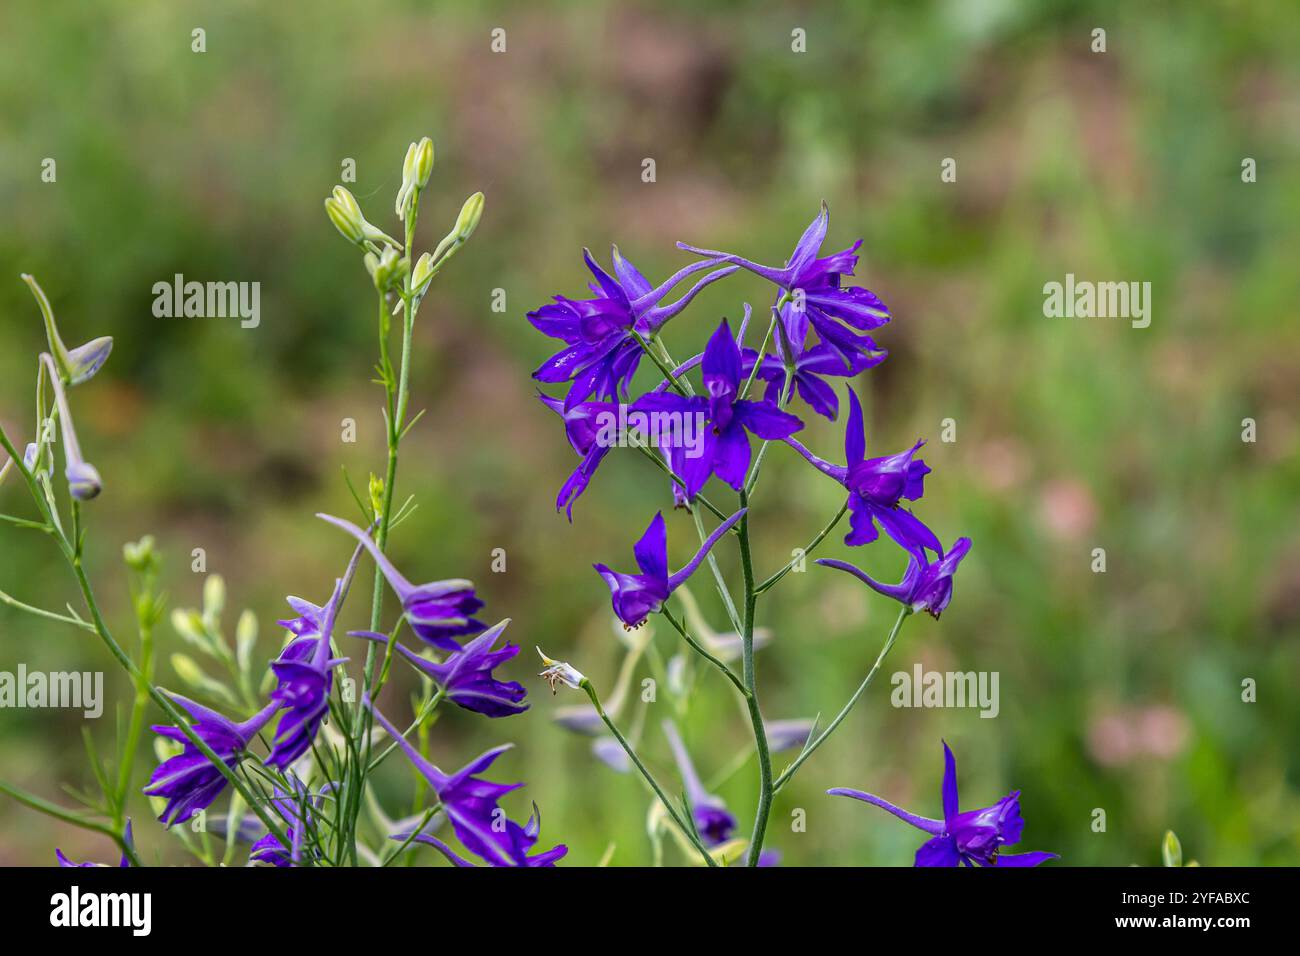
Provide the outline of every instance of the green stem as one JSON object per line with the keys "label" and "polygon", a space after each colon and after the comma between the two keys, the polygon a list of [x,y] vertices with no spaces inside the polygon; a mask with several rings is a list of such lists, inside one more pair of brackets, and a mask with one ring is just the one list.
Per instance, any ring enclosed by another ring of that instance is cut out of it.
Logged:
{"label": "green stem", "polygon": [[869,686],[895,642],[905,619],[911,614],[910,608],[905,605],[900,612],[883,647],[871,669],[850,699],[822,733],[808,743],[790,766],[779,776],[774,785],[774,790],[779,791],[789,780],[807,758],[820,747],[846,717]]}
{"label": "green stem", "polygon": [[[193,729],[178,707],[150,683],[147,689],[151,698],[178,727],[190,743],[243,795],[259,818],[275,836],[287,846],[288,842],[280,825],[268,811],[253,801],[243,782],[238,776]],[[65,535],[59,534],[56,539],[74,573],[97,634],[113,656],[134,681],[141,681],[141,672],[113,637],[104,620],[93,591],[79,557]],[[39,487],[31,473],[17,460],[17,464],[46,522],[54,524],[48,505],[39,491]],[[17,454],[5,432],[0,428],[0,445],[13,457],[17,458]]]}
{"label": "green stem", "polygon": [[695,828],[683,820],[677,809],[614,723],[605,712],[594,687],[589,680],[584,679],[580,686],[585,691],[597,713],[623,749],[639,772],[656,795],[673,821],[698,851],[708,866],[718,866],[717,862],[700,841]]}
{"label": "green stem", "polygon": [[[711,549],[706,556],[706,562],[714,579],[715,585],[735,632],[740,633],[743,629],[741,620],[714,551]],[[708,534],[705,530],[701,516],[693,509],[692,514],[701,545],[706,541]]]}
{"label": "green stem", "polygon": [[0,781],[0,791],[29,808],[80,828],[100,833],[114,840],[133,866],[140,867],[142,864],[135,850],[127,844],[124,834],[120,829],[89,819],[20,789]]}
{"label": "green stem", "polygon": [[737,675],[723,662],[711,653],[685,630],[683,623],[678,621],[671,613],[666,605],[662,608],[661,613],[693,649],[718,669],[736,688],[743,696],[748,697],[750,693],[747,687]]}
{"label": "green stem", "polygon": [[121,752],[117,790],[117,815],[114,823],[122,825],[137,750],[144,723],[144,718],[149,699],[148,688],[153,680],[153,623],[142,615],[139,619],[139,630],[141,646],[141,658],[140,675],[136,682],[136,693],[124,745]]}
{"label": "green stem", "polygon": [[[747,866],[757,866],[762,848],[773,796],[772,766],[765,728],[757,697],[753,639],[754,621],[757,596],[755,592],[747,513],[739,522],[739,537],[745,597],[742,637],[742,648],[744,684],[747,691],[746,701],[752,725],[759,760],[760,782],[758,805],[748,852]],[[740,506],[747,509],[749,504],[747,495],[742,491],[740,495]]]}
{"label": "green stem", "polygon": [[26,604],[0,590],[0,603],[31,614],[51,620],[76,626],[93,632],[95,627],[87,622],[68,616],[49,611]]}
{"label": "green stem", "polygon": [[802,551],[799,557],[794,558],[781,569],[766,579],[755,588],[755,594],[762,594],[773,586],[817,548],[820,544],[838,524],[846,513],[848,507],[847,499],[845,503],[827,525],[820,531]]}

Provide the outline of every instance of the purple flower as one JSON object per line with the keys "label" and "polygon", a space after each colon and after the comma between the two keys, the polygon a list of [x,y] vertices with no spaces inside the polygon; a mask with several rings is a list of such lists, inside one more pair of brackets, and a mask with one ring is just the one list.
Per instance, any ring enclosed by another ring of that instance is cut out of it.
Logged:
{"label": "purple flower", "polygon": [[280,683],[269,697],[286,710],[279,720],[271,751],[266,762],[270,766],[285,770],[309,749],[328,710],[334,668],[345,662],[345,658],[335,659],[330,656],[332,631],[339,609],[355,572],[361,549],[359,545],[352,556],[343,578],[337,581],[329,603],[323,609],[297,598],[289,598],[289,604],[301,613],[298,619],[279,622],[297,636],[283,650],[271,668]]}
{"label": "purple flower", "polygon": [[905,549],[926,548],[942,554],[942,548],[932,531],[900,504],[902,499],[919,500],[924,494],[924,476],[932,470],[914,455],[925,442],[919,441],[907,451],[890,456],[866,459],[865,426],[861,407],[855,392],[849,387],[850,412],[845,437],[846,466],[841,467],[821,459],[792,437],[786,439],[787,444],[818,469],[843,484],[849,492],[850,532],[844,539],[846,544],[856,546],[872,542],[878,537],[877,522]]}
{"label": "purple flower", "polygon": [[572,382],[564,403],[567,409],[595,394],[598,399],[611,401],[625,396],[643,352],[634,332],[644,338],[652,337],[668,320],[680,312],[702,288],[737,270],[735,266],[718,270],[697,282],[686,294],[668,307],[658,304],[682,279],[717,264],[711,261],[700,261],[680,270],[655,289],[615,248],[612,253],[617,279],[604,271],[584,248],[584,260],[597,281],[589,285],[595,297],[578,301],[556,294],[554,303],[527,314],[528,321],[543,334],[565,341],[566,347],[547,360],[532,374],[536,380],[549,383]]}
{"label": "purple flower", "polygon": [[472,582],[462,579],[449,579],[415,586],[399,572],[379,549],[369,535],[351,522],[325,514],[317,514],[324,520],[349,533],[369,551],[401,602],[407,619],[415,633],[423,640],[444,650],[457,651],[462,647],[456,638],[478,634],[487,626],[471,616],[484,606],[476,596]]}
{"label": "purple flower", "polygon": [[857,353],[878,351],[870,337],[857,335],[852,330],[869,331],[888,323],[890,315],[885,305],[873,292],[861,287],[842,287],[842,276],[852,276],[858,260],[859,240],[843,251],[824,257],[818,256],[828,228],[828,208],[824,202],[820,212],[802,235],[785,266],[779,269],[765,266],[737,256],[678,243],[679,248],[719,261],[734,263],[769,280],[783,290],[782,305],[788,300],[796,306],[790,317],[795,323],[786,329],[790,340],[801,345],[809,322],[828,346],[849,366]]}
{"label": "purple flower", "polygon": [[706,345],[701,364],[702,379],[708,396],[681,396],[662,392],[644,396],[639,403],[644,410],[706,416],[710,425],[699,448],[691,448],[686,441],[671,441],[667,458],[675,474],[684,481],[686,496],[693,497],[713,474],[737,490],[742,488],[751,460],[749,433],[768,440],[784,440],[804,426],[795,416],[781,410],[771,402],[742,399],[740,395],[743,384],[741,352],[725,318]]}
{"label": "purple flower", "polygon": [[848,572],[881,594],[898,601],[914,612],[926,611],[938,619],[951,600],[953,588],[953,578],[961,561],[969,551],[972,543],[968,537],[958,538],[946,556],[940,548],[938,561],[929,562],[922,548],[909,549],[909,565],[902,581],[897,585],[888,585],[875,581],[858,568],[846,562],[832,559],[817,559],[816,563]]}
{"label": "purple flower", "polygon": [[[519,682],[503,682],[493,677],[492,670],[518,654],[519,646],[507,643],[502,649],[495,650],[494,645],[510,622],[508,618],[466,644],[461,651],[453,653],[441,663],[430,661],[397,643],[394,648],[415,667],[434,681],[452,702],[465,709],[491,717],[501,717],[521,713],[529,708],[525,702],[526,690]],[[383,644],[388,644],[388,636],[368,631],[353,631],[348,634]]]}
{"label": "purple flower", "polygon": [[[540,812],[534,803],[534,812],[523,826],[506,818],[504,822],[505,829],[497,844],[504,854],[487,858],[490,866],[534,867],[554,867],[555,861],[567,855],[567,846],[562,844],[530,856],[529,852],[538,841],[540,834]],[[445,842],[430,834],[422,833],[412,836],[410,830],[392,835],[391,839],[404,842],[411,840],[432,846],[445,856],[452,865],[459,867],[475,867],[476,865],[455,853]]]}
{"label": "purple flower", "polygon": [[[765,401],[777,403],[786,390],[788,379],[787,364],[793,367],[795,393],[816,412],[831,420],[837,418],[839,405],[835,390],[823,376],[853,377],[883,362],[888,354],[884,351],[866,350],[850,354],[847,358],[826,343],[820,343],[808,348],[804,347],[804,335],[789,332],[777,338],[778,355],[764,354],[756,376],[766,382]],[[755,350],[747,349],[743,351],[742,375],[748,377],[759,357]],[[788,303],[782,308],[781,317],[785,329],[797,328],[798,319],[792,315],[793,305]]]}
{"label": "purple flower", "polygon": [[[157,767],[143,791],[146,795],[166,798],[167,804],[158,819],[168,827],[187,820],[210,805],[226,786],[226,779],[188,738],[179,727],[155,725],[151,729],[162,737],[182,743],[183,750]],[[237,724],[213,710],[179,695],[171,694],[171,698],[192,716],[192,731],[230,767],[234,768],[242,758],[249,742],[281,706],[274,700],[247,721]]]}
{"label": "purple flower", "polygon": [[469,851],[481,857],[492,866],[512,866],[517,864],[520,839],[510,827],[500,825],[501,814],[496,803],[500,797],[518,788],[523,784],[497,784],[475,776],[493,763],[510,745],[498,747],[484,753],[462,769],[452,774],[446,774],[422,756],[372,704],[368,696],[363,696],[363,703],[425,778],[439,798],[440,805],[461,842]]}
{"label": "purple flower", "polygon": [[573,448],[583,459],[562,487],[556,499],[556,511],[564,509],[572,522],[572,507],[585,490],[600,464],[613,446],[597,440],[601,430],[596,421],[598,415],[607,414],[618,415],[618,405],[611,402],[582,402],[566,409],[564,401],[539,393],[539,400],[563,419],[567,438]]}
{"label": "purple flower", "polygon": [[1019,843],[1024,825],[1019,811],[1019,791],[1014,791],[990,807],[960,813],[955,760],[945,741],[945,769],[942,792],[944,819],[938,820],[914,815],[874,795],[853,789],[837,788],[829,790],[829,794],[847,796],[878,806],[932,836],[916,851],[915,867],[955,866],[962,864],[967,866],[1032,867],[1059,855],[1040,851],[1017,854],[1000,854],[1001,846]]}
{"label": "purple flower", "polygon": [[277,787],[269,803],[285,823],[285,835],[292,842],[288,848],[273,834],[267,833],[254,843],[249,852],[249,861],[268,864],[278,867],[298,866],[302,859],[305,839],[304,831],[311,826],[312,808],[320,803],[320,797],[313,798],[303,783],[295,776],[291,776],[290,780],[294,788],[293,794]]}
{"label": "purple flower", "polygon": [[[61,850],[56,848],[55,852],[58,866],[62,868],[93,868],[106,866],[106,864],[100,864],[92,862],[77,863],[70,860],[63,854]],[[134,848],[132,822],[128,819],[126,823],[123,838],[128,847]],[[118,865],[122,869],[130,866],[129,858],[124,851]]]}
{"label": "purple flower", "polygon": [[602,563],[593,565],[611,590],[614,611],[626,627],[633,628],[644,622],[648,614],[658,612],[671,593],[692,575],[714,544],[743,517],[747,509],[740,509],[719,526],[705,541],[691,561],[676,573],[669,574],[667,560],[666,527],[661,513],[657,513],[641,539],[632,547],[641,574],[616,573]]}
{"label": "purple flower", "polygon": [[737,825],[736,820],[719,797],[708,792],[699,778],[688,753],[674,724],[666,719],[663,723],[663,729],[672,750],[686,793],[689,798],[695,824],[706,847],[715,847],[729,840]]}

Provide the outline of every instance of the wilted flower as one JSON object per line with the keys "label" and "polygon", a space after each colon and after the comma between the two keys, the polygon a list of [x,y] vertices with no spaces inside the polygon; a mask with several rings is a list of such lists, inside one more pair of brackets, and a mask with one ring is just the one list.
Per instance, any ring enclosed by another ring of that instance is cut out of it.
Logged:
{"label": "wilted flower", "polygon": [[877,582],[860,569],[846,562],[833,559],[817,559],[816,563],[848,572],[884,596],[897,600],[913,612],[926,611],[937,619],[946,608],[951,600],[953,585],[952,581],[959,564],[971,548],[971,539],[963,537],[958,539],[946,556],[940,548],[938,561],[929,561],[923,549],[915,548],[909,551],[909,565],[902,581],[897,585],[888,585]]}
{"label": "wilted flower", "polygon": [[[629,693],[638,662],[653,638],[653,627],[645,627],[630,632],[614,621],[614,633],[628,647],[612,688],[603,703],[603,710],[611,720],[618,718],[629,697]],[[606,726],[600,715],[589,702],[575,705],[559,707],[552,712],[552,720],[566,730],[589,736],[598,736],[606,733]],[[626,762],[626,756],[613,738],[608,738],[621,755],[620,766]]]}
{"label": "wilted flower", "polygon": [[595,568],[610,588],[615,613],[627,627],[638,627],[650,613],[658,612],[671,593],[691,576],[716,542],[744,516],[747,509],[740,509],[715,529],[704,542],[693,558],[680,571],[670,574],[668,569],[666,527],[661,513],[657,513],[643,536],[633,547],[634,555],[642,573],[630,574],[615,572],[603,564],[594,564]]}
{"label": "wilted flower", "polygon": [[1019,810],[1019,791],[1014,791],[990,807],[960,813],[954,756],[944,742],[945,768],[942,792],[944,819],[938,820],[916,816],[872,794],[845,788],[829,789],[828,794],[852,797],[882,808],[932,836],[916,852],[915,865],[919,867],[955,866],[962,864],[970,866],[1031,867],[1050,859],[1057,858],[1057,854],[1039,851],[1017,854],[1003,854],[1000,847],[1019,843],[1024,825]]}
{"label": "wilted flower", "polygon": [[350,534],[369,551],[401,602],[406,617],[412,628],[421,639],[444,650],[461,650],[461,645],[456,638],[477,634],[487,626],[471,616],[484,606],[476,596],[472,582],[464,579],[448,579],[415,586],[401,574],[378,548],[369,534],[349,521],[324,514],[316,515]]}
{"label": "wilted flower", "polygon": [[[91,862],[76,863],[70,860],[57,847],[55,851],[58,866],[62,868],[90,868],[105,867],[108,865]],[[124,841],[128,847],[134,848],[132,822],[128,819],[125,826],[123,837]],[[124,851],[118,864],[118,868],[126,868],[130,866],[129,856]]]}
{"label": "wilted flower", "polygon": [[[507,618],[466,644],[461,651],[452,653],[441,663],[430,661],[399,644],[395,644],[396,651],[437,684],[447,698],[462,708],[491,717],[501,717],[520,713],[528,709],[525,688],[518,682],[503,682],[494,677],[491,670],[518,655],[519,647],[509,643],[499,650],[494,649],[494,645],[510,622]],[[389,639],[386,635],[368,631],[352,631],[349,635],[370,640],[380,644],[387,644]]]}
{"label": "wilted flower", "polygon": [[[184,746],[181,753],[166,760],[156,768],[143,792],[147,795],[166,798],[167,804],[158,819],[168,827],[188,819],[211,804],[226,786],[227,779],[190,740],[179,727],[155,725],[151,728],[162,737],[179,742]],[[249,742],[271,718],[280,705],[274,700],[247,721],[237,724],[213,710],[179,695],[169,694],[171,698],[192,716],[192,731],[232,769],[242,758]]]}
{"label": "wilted flower", "polygon": [[554,695],[557,683],[562,683],[572,689],[580,689],[586,679],[584,675],[568,663],[554,660],[548,657],[538,646],[537,651],[543,662],[544,670],[538,675],[548,681]]}

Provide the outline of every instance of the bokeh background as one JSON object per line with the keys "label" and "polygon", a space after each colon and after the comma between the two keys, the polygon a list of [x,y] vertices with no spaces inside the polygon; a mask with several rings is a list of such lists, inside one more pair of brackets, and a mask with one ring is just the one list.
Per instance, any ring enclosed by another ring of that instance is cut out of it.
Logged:
{"label": "bokeh background", "polygon": [[[446,713],[431,733],[434,759],[451,767],[491,743],[516,742],[497,777],[528,781],[508,806],[521,819],[534,799],[574,864],[649,862],[645,790],[592,758],[587,741],[553,725],[554,700],[536,675],[535,643],[610,687],[621,655],[593,560],[628,565],[631,543],[669,496],[662,477],[634,452],[612,455],[568,524],[552,500],[576,460],[528,375],[553,348],[522,317],[556,292],[583,292],[582,246],[619,248],[654,279],[686,263],[678,238],[779,263],[825,197],[834,249],[864,238],[858,278],[891,305],[887,363],[854,382],[868,402],[870,446],[893,451],[925,435],[932,474],[919,512],[946,541],[967,533],[975,542],[944,620],[911,620],[877,685],[777,802],[770,841],[788,864],[909,865],[918,834],[867,806],[823,796],[830,785],[866,788],[922,813],[938,814],[942,737],[955,748],[967,808],[1021,788],[1026,849],[1054,849],[1068,865],[1156,865],[1167,827],[1203,865],[1300,863],[1300,660],[1299,296],[1300,17],[1290,3],[1120,4],[975,0],[921,3],[285,3],[55,4],[10,0],[0,13],[0,422],[27,441],[40,317],[18,273],[38,275],[71,342],[111,333],[117,346],[102,375],[73,396],[82,445],[107,482],[89,511],[88,566],[120,636],[133,633],[120,545],[149,531],[159,539],[171,607],[198,606],[204,577],[189,570],[194,547],[228,583],[227,633],[242,607],[257,613],[263,658],[276,653],[287,593],[323,600],[349,549],[313,512],[353,513],[341,470],[360,482],[383,463],[371,290],[360,262],[323,216],[321,201],[352,157],[363,209],[387,229],[406,143],[431,134],[439,157],[420,223],[423,246],[436,243],[472,190],[488,195],[482,227],[424,302],[414,357],[414,407],[429,410],[405,444],[397,492],[420,503],[390,548],[415,579],[469,575],[526,651],[505,670],[531,688],[533,709],[503,722]],[[759,654],[760,691],[770,718],[834,713],[872,662],[895,608],[845,576],[815,568],[790,576],[759,607],[776,640]],[[90,787],[78,713],[0,711],[0,775],[65,804],[61,786]],[[777,449],[754,502],[759,574],[779,567],[841,504],[832,484]],[[94,637],[0,608],[0,670],[105,670],[109,711],[90,730],[106,749],[130,690]],[[893,709],[886,677],[920,662],[928,669],[998,671],[1002,711]],[[1153,323],[1043,317],[1042,286],[1071,272],[1085,279],[1151,281]],[[261,282],[262,322],[153,318],[151,286],[173,277]],[[56,844],[75,859],[116,859],[106,841],[41,817],[0,799],[0,863],[51,865]],[[48,541],[0,527],[0,589],[50,608],[75,599],[74,584]],[[707,674],[682,729],[706,778],[729,764],[748,734],[723,685]],[[711,289],[669,332],[678,357],[697,351],[719,318],[768,301],[763,282],[744,275]],[[186,861],[140,801],[133,813],[145,854]],[[752,763],[718,789],[747,829],[756,790]],[[849,555],[836,536],[825,550],[897,579],[898,551],[883,544]],[[658,728],[663,698],[644,714],[646,756],[667,781],[676,779]],[[807,443],[839,458],[841,429],[808,414]],[[409,779],[391,767],[379,793],[393,813],[409,798]],[[695,543],[689,518],[669,516],[674,565]],[[164,659],[183,644],[164,623],[159,682],[184,687]],[[715,627],[724,619],[704,577],[694,589]],[[27,514],[21,487],[0,488],[2,510]],[[403,715],[409,672],[385,705]],[[344,417],[360,423],[356,445],[339,440]],[[1107,53],[1089,52],[1093,27],[1107,30]],[[957,159],[957,183],[939,181],[944,157]],[[492,549],[507,549],[507,573],[490,572]],[[57,159],[57,183],[40,181],[43,158]],[[190,52],[193,28],[206,29],[207,53]],[[506,29],[507,53],[489,50],[494,27]],[[1258,182],[1241,182],[1243,158],[1257,160]],[[807,53],[791,52],[792,29],[806,30]],[[657,182],[641,182],[643,158],[656,159]],[[956,420],[956,442],[938,441],[945,418]],[[1096,547],[1107,550],[1107,573],[1091,572]],[[1257,421],[1257,442],[1242,442],[1243,418]],[[1241,701],[1245,678],[1258,682],[1257,702]]]}

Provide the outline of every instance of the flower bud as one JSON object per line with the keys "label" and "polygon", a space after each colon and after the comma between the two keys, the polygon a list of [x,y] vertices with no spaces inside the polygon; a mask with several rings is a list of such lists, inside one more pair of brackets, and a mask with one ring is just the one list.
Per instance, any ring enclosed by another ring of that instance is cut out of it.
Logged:
{"label": "flower bud", "polygon": [[152,535],[146,535],[136,542],[128,542],[123,545],[123,558],[128,567],[137,572],[145,572],[156,568],[156,553],[154,549],[155,542]]}
{"label": "flower bud", "polygon": [[424,137],[416,146],[416,153],[414,173],[415,184],[418,189],[424,189],[428,182],[434,165],[434,147],[430,137]]}
{"label": "flower bud", "polygon": [[463,205],[453,229],[440,241],[433,253],[433,258],[439,267],[454,255],[473,233],[481,220],[484,203],[484,195],[479,191],[467,198]]}
{"label": "flower bud", "polygon": [[364,259],[365,265],[373,280],[376,288],[382,292],[388,291],[401,283],[409,268],[409,261],[401,256],[393,246],[387,246],[381,256],[377,257],[372,253],[368,253]]}
{"label": "flower bud", "polygon": [[340,233],[351,242],[363,246],[367,241],[380,245],[399,246],[397,241],[367,221],[361,212],[359,205],[351,192],[339,184],[334,189],[332,195],[324,201],[327,214]]}
{"label": "flower bud", "polygon": [[73,349],[68,353],[69,365],[69,385],[81,384],[93,377],[106,361],[113,347],[113,339],[109,336],[102,336]]}
{"label": "flower bud", "polygon": [[341,186],[336,186],[332,195],[324,201],[325,208],[330,219],[341,234],[352,243],[361,244],[366,236],[363,225],[364,218],[354,197],[349,190]]}
{"label": "flower bud", "polygon": [[68,466],[65,473],[71,495],[78,500],[85,501],[95,498],[102,491],[102,481],[98,472],[90,463],[83,461],[73,461]]}
{"label": "flower bud", "polygon": [[434,260],[430,253],[426,252],[421,255],[412,271],[412,290],[418,296],[423,296],[436,273],[434,267]]}
{"label": "flower bud", "polygon": [[59,377],[70,385],[80,384],[90,379],[104,363],[112,349],[113,341],[111,337],[101,337],[69,351],[60,337],[49,301],[45,294],[32,275],[23,274],[22,278],[27,283],[38,303],[45,325],[48,343]]}
{"label": "flower bud", "polygon": [[465,201],[458,217],[454,230],[457,242],[465,242],[473,233],[481,220],[485,199],[483,192],[476,192]]}

